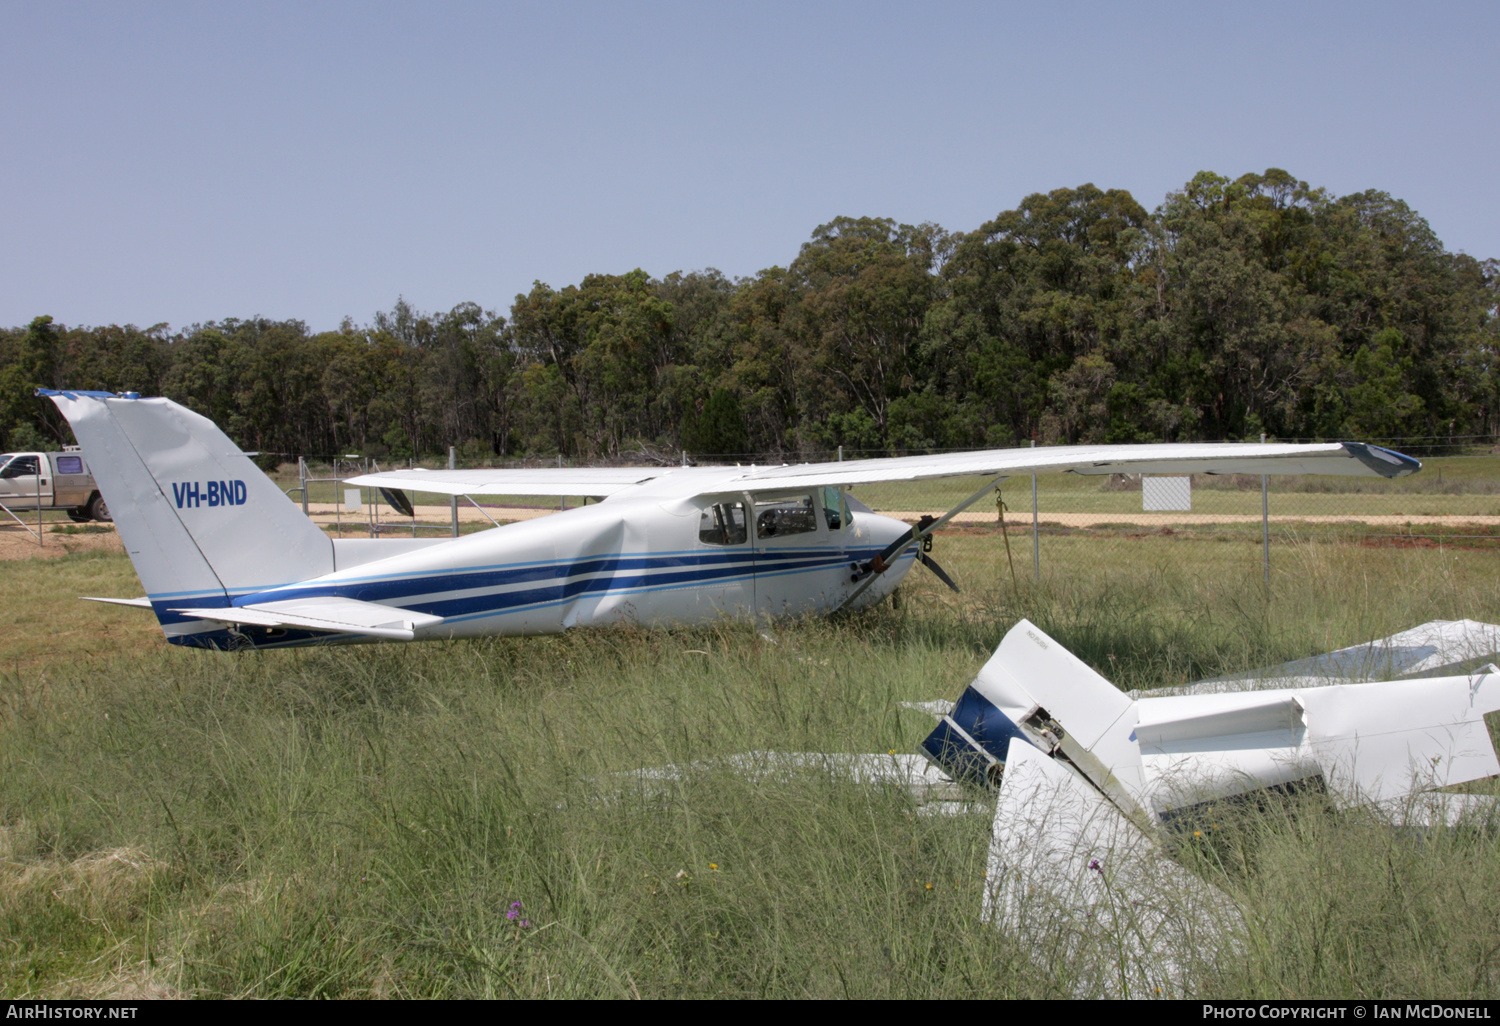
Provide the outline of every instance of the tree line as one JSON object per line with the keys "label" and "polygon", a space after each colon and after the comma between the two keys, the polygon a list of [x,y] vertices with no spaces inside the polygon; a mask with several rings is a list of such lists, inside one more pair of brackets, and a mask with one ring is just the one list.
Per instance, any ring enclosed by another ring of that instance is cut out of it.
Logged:
{"label": "tree line", "polygon": [[1034,194],[971,232],[845,216],[818,227],[791,262],[733,281],[719,272],[593,274],[560,289],[538,282],[503,315],[471,302],[428,315],[401,300],[367,324],[314,333],[303,322],[232,318],[183,328],[66,327],[45,316],[0,334],[0,445],[11,450],[67,440],[67,426],[32,392],[37,385],[163,394],[211,417],[245,448],[284,454],[360,453],[386,459],[439,453],[454,444],[468,460],[544,455],[597,458],[638,451],[796,456],[843,447],[864,452],[1036,444],[1254,438],[1456,438],[1500,433],[1500,264],[1448,252],[1424,220],[1402,201],[1375,190],[1335,198],[1277,168],[1233,179],[1202,171],[1150,213],[1126,191],[1085,185]]}

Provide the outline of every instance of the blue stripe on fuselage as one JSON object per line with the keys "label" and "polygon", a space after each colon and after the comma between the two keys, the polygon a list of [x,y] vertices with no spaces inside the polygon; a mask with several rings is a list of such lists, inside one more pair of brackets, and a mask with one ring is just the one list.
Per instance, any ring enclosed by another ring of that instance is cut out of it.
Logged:
{"label": "blue stripe on fuselage", "polygon": [[[389,604],[455,621],[473,619],[565,604],[584,596],[608,593],[644,593],[726,583],[758,577],[788,576],[844,567],[876,555],[878,547],[838,550],[816,547],[727,553],[687,553],[606,555],[555,562],[531,562],[443,572],[422,577],[410,572],[385,578],[371,577],[303,587],[290,586],[233,597],[206,595],[194,602],[208,609],[317,597],[344,597]],[[202,620],[166,611],[166,606],[183,604],[153,598],[153,605],[163,624]],[[554,581],[539,587],[516,589],[516,585]],[[442,597],[465,591],[479,593],[458,597]],[[901,560],[914,558],[914,552],[902,553]]]}

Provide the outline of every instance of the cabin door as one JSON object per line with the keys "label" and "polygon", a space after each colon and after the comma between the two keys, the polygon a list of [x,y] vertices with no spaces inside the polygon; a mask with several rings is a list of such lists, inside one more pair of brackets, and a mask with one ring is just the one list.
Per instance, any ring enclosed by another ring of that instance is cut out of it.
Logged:
{"label": "cabin door", "polygon": [[678,591],[684,600],[693,605],[680,611],[683,619],[705,622],[725,616],[740,618],[753,617],[755,610],[755,556],[748,526],[748,506],[742,495],[713,501],[701,511],[698,524],[697,544],[683,573],[691,578],[691,583]]}
{"label": "cabin door", "polygon": [[772,618],[830,612],[844,600],[849,578],[849,558],[847,552],[847,518],[839,489],[823,489],[750,497],[756,549],[756,605],[759,615]]}
{"label": "cabin door", "polygon": [[34,507],[39,503],[38,472],[38,456],[34,454],[17,455],[0,470],[0,503],[14,510]]}

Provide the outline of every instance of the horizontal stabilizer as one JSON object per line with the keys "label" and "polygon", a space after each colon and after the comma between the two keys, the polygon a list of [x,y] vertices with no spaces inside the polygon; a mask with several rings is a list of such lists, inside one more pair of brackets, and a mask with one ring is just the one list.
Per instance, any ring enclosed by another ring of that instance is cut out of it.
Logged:
{"label": "horizontal stabilizer", "polygon": [[81,600],[136,607],[149,610],[153,608],[150,599],[145,596],[130,599],[82,596]]}
{"label": "horizontal stabilizer", "polygon": [[402,640],[413,640],[415,629],[440,623],[443,618],[393,606],[340,597],[314,597],[229,607],[199,609],[193,608],[173,609],[176,613],[228,624],[245,624],[274,628],[291,628],[338,633],[347,633]]}

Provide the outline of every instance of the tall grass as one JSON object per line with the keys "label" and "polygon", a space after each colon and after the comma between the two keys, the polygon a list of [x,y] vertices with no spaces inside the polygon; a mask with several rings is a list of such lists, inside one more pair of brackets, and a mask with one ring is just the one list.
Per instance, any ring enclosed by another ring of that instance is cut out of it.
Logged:
{"label": "tall grass", "polygon": [[[1267,606],[1252,574],[1203,574],[1165,561],[1134,578],[1088,572],[1016,587],[994,582],[947,606],[914,578],[906,605],[835,622],[778,624],[771,637],[736,622],[696,630],[595,630],[549,638],[231,654],[144,649],[12,666],[0,686],[0,929],[0,993],[295,996],[1040,997],[1068,995],[1099,966],[1043,963],[980,919],[988,816],[923,816],[909,794],[810,770],[749,779],[713,759],[750,750],[849,752],[912,751],[931,723],[898,702],[956,695],[1016,618],[1026,615],[1122,686],[1154,686],[1323,651],[1446,614],[1496,619],[1493,579],[1402,551],[1360,564],[1309,545],[1296,572],[1302,587]],[[1246,911],[1241,954],[1191,986],[1221,996],[1494,996],[1500,868],[1495,837],[1480,829],[1397,835],[1364,817],[1299,806],[1226,821],[1209,844],[1182,852],[1189,866],[1228,891]],[[643,787],[637,768],[692,763],[701,770]]]}

